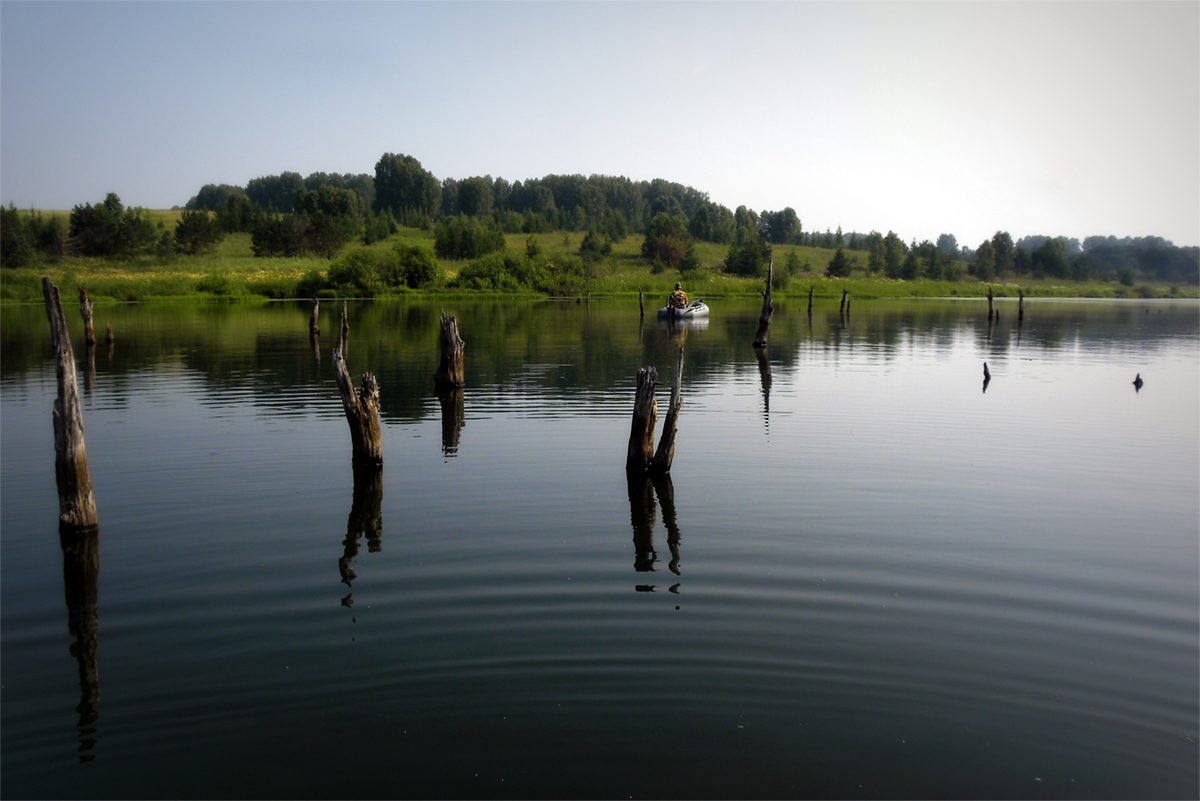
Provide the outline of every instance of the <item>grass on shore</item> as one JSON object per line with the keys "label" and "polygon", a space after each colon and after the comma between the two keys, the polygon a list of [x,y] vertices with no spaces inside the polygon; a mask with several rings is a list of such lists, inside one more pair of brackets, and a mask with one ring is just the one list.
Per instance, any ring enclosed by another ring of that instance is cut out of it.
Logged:
{"label": "grass on shore", "polygon": [[[0,303],[42,302],[41,276],[47,276],[60,287],[86,286],[94,302],[285,299],[299,297],[297,288],[307,273],[327,271],[333,262],[314,256],[287,258],[254,258],[249,234],[227,235],[212,253],[194,257],[179,257],[166,261],[150,255],[127,260],[70,258],[19,269],[0,269]],[[803,246],[779,245],[774,246],[777,297],[806,296],[811,288],[816,297],[840,296],[844,289],[856,298],[937,297],[984,297],[990,285],[995,297],[1016,297],[1020,289],[1028,297],[1144,298],[1148,297],[1197,298],[1200,294],[1195,286],[1123,286],[1118,283],[1095,280],[1083,283],[1031,279],[985,282],[968,277],[961,281],[903,280],[888,279],[866,271],[867,253],[847,251],[857,264],[850,278],[831,278],[824,274],[835,251]],[[601,296],[634,296],[643,291],[649,303],[657,303],[680,279],[691,297],[760,296],[763,279],[731,276],[719,270],[728,250],[724,245],[697,243],[701,269],[683,278],[673,271],[654,273],[640,256],[642,237],[634,234],[617,243],[580,288],[580,293]],[[548,258],[578,254],[583,232],[555,232],[532,235]],[[369,248],[385,252],[399,242],[433,251],[433,231],[407,228]],[[529,235],[515,234],[505,236],[509,248],[523,253]],[[785,276],[783,266],[794,251],[801,269],[797,274]],[[449,280],[466,262],[439,260]],[[424,294],[463,292],[442,286],[419,291]],[[401,287],[387,290],[387,295],[410,295],[416,291]],[[153,212],[169,224],[177,211]],[[353,244],[343,250],[342,255],[362,245]]]}

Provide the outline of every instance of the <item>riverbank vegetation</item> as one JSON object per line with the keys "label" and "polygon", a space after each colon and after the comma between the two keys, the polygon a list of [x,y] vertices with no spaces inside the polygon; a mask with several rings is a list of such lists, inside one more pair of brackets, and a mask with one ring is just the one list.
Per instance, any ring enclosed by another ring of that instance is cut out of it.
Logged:
{"label": "riverbank vegetation", "polygon": [[401,296],[411,293],[509,293],[550,296],[646,295],[656,305],[678,280],[693,297],[758,295],[768,265],[773,263],[774,293],[881,297],[1009,296],[1190,297],[1200,296],[1200,256],[1196,247],[1182,248],[1154,237],[1136,239],[1095,236],[1082,241],[1041,235],[1014,240],[1002,230],[975,248],[961,247],[950,233],[931,241],[905,243],[896,232],[805,232],[796,211],[728,210],[692,188],[659,180],[644,183],[606,176],[552,176],[515,184],[488,176],[440,182],[411,157],[385,153],[372,176],[316,173],[304,179],[294,172],[254,179],[244,187],[206,185],[184,207],[162,212],[126,207],[115,193],[65,212],[0,208],[0,301],[39,302],[42,274],[62,285],[84,284],[95,301]]}

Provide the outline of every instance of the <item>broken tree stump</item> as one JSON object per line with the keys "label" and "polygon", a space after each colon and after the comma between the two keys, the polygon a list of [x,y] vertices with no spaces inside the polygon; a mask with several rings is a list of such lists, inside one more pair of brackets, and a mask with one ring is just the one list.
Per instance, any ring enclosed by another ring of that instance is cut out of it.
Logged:
{"label": "broken tree stump", "polygon": [[464,374],[463,361],[464,343],[459,335],[455,317],[442,311],[440,327],[440,338],[441,358],[438,370],[434,375],[435,382],[440,385],[455,386],[460,386],[464,384]]}
{"label": "broken tree stump", "polygon": [[97,516],[87,463],[84,441],[84,431],[72,348],[58,288],[44,276],[43,292],[50,328],[56,363],[57,395],[53,410],[53,420],[55,436],[56,474],[60,512],[60,528],[80,529],[98,525]]}
{"label": "broken tree stump", "polygon": [[989,284],[987,297],[988,303],[988,319],[991,320],[993,319],[995,314],[994,310],[993,301],[993,293],[992,288]]}
{"label": "broken tree stump", "polygon": [[92,348],[96,343],[93,325],[93,305],[88,297],[87,292],[84,286],[80,285],[78,287],[80,302],[80,307],[85,329],[85,345]]}
{"label": "broken tree stump", "polygon": [[334,371],[345,413],[351,433],[354,464],[364,466],[381,466],[383,461],[378,409],[379,403],[379,389],[376,377],[370,373],[363,373],[360,388],[356,393],[345,364],[343,353],[343,342],[340,338],[333,350]]}
{"label": "broken tree stump", "polygon": [[643,291],[639,288],[639,302],[640,318],[644,319],[645,314],[644,301],[644,295]]}
{"label": "broken tree stump", "polygon": [[774,309],[772,299],[772,283],[773,259],[768,267],[766,279],[766,288],[763,294],[763,303],[758,326],[753,344],[757,348],[766,346],[768,329]]}
{"label": "broken tree stump", "polygon": [[848,291],[844,287],[843,290],[839,307],[839,317],[844,316],[847,302]]}
{"label": "broken tree stump", "polygon": [[315,337],[319,335],[319,325],[318,321],[319,315],[319,300],[314,297],[311,302],[311,312],[309,326],[310,336]]}
{"label": "broken tree stump", "polygon": [[111,323],[108,323],[106,327],[106,344],[110,347],[114,344],[115,340],[113,329]]}
{"label": "broken tree stump", "polygon": [[658,377],[656,367],[642,367],[638,373],[633,416],[627,450],[626,470],[630,473],[641,473],[662,474],[669,471],[673,460],[678,417],[682,404],[681,388],[683,357],[682,347],[677,355],[670,403],[657,450],[654,449],[654,431],[657,420],[657,404],[655,392]]}
{"label": "broken tree stump", "polygon": [[813,286],[810,285],[808,296],[808,300],[807,313],[810,318],[812,314],[813,300]]}
{"label": "broken tree stump", "polygon": [[344,300],[341,312],[340,331],[340,341],[344,353],[348,342],[348,335],[349,331],[347,305]]}
{"label": "broken tree stump", "polygon": [[627,451],[627,471],[640,472],[644,473],[648,468],[653,458],[653,439],[654,429],[657,419],[657,404],[654,393],[657,380],[657,370],[653,367],[642,367],[638,372],[634,409]]}
{"label": "broken tree stump", "polygon": [[1018,288],[1019,295],[1018,318],[1018,323],[1023,322],[1024,314],[1024,299],[1023,290],[1020,288]]}

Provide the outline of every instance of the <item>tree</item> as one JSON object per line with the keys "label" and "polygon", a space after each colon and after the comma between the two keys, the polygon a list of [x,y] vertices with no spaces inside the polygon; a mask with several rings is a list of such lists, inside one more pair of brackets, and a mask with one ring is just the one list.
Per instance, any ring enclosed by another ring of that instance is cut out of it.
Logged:
{"label": "tree", "polygon": [[997,231],[991,241],[994,257],[996,275],[1007,275],[1012,271],[1014,263],[1014,245],[1011,237],[1007,232]]}
{"label": "tree", "polygon": [[298,192],[304,190],[304,181],[297,172],[285,172],[278,175],[265,176],[253,179],[247,183],[245,192],[255,206],[265,211],[280,213],[290,213],[294,211],[294,201]]}
{"label": "tree", "polygon": [[436,216],[440,208],[441,198],[441,186],[435,177],[423,168],[418,160],[408,155],[385,153],[375,165],[375,211],[389,210],[400,220],[412,222],[417,219],[430,219]]}
{"label": "tree", "polygon": [[760,235],[757,227],[738,226],[735,231],[733,240],[728,251],[724,265],[726,271],[736,275],[752,277],[760,277],[765,273],[765,269],[771,258],[772,248]]}
{"label": "tree", "polygon": [[877,273],[884,268],[885,261],[885,241],[883,236],[877,231],[872,231],[868,237],[868,270],[872,273]]}
{"label": "tree", "polygon": [[764,211],[759,219],[760,233],[765,241],[775,244],[798,244],[802,233],[801,223],[794,209],[788,207],[779,212]]}
{"label": "tree", "polygon": [[851,265],[850,261],[842,247],[838,247],[828,267],[828,272],[830,276],[840,278],[850,277],[851,272]]}
{"label": "tree", "polygon": [[418,288],[440,283],[444,277],[444,270],[431,252],[419,246],[397,243],[393,249],[398,265],[397,283],[402,283],[411,288]]}
{"label": "tree", "polygon": [[326,184],[315,191],[300,190],[295,199],[297,229],[303,231],[302,247],[331,260],[340,249],[360,234],[362,212],[357,194],[347,189],[337,189]]}
{"label": "tree", "polygon": [[885,274],[888,278],[897,279],[901,277],[902,263],[904,252],[904,244],[894,231],[889,231],[883,241],[884,251],[884,266]]}
{"label": "tree", "polygon": [[681,216],[660,211],[647,227],[641,250],[641,255],[659,269],[667,268],[678,269],[683,260],[689,255],[689,251],[694,253],[692,240],[687,228],[687,220]]}
{"label": "tree", "polygon": [[492,184],[489,178],[477,177],[471,177],[459,182],[457,189],[458,194],[457,198],[459,213],[473,217],[483,218],[490,217],[493,209],[494,199]]}
{"label": "tree", "polygon": [[21,214],[11,202],[8,207],[0,207],[0,266],[8,268],[18,268],[26,266],[32,258],[33,248]]}
{"label": "tree", "polygon": [[938,251],[952,258],[958,255],[959,250],[956,238],[953,234],[944,233],[939,236],[936,245]]}
{"label": "tree", "polygon": [[214,249],[224,237],[224,233],[215,217],[205,210],[194,210],[184,209],[174,231],[174,247],[178,252],[193,256],[208,252]]}
{"label": "tree", "polygon": [[1043,277],[1048,275],[1057,278],[1067,278],[1070,272],[1070,266],[1065,241],[1061,238],[1052,238],[1045,241],[1034,251],[1031,258],[1032,264],[1032,271],[1035,277]]}
{"label": "tree", "polygon": [[985,240],[976,251],[974,263],[970,266],[972,274],[981,281],[991,280],[995,275],[995,254],[991,240]]}

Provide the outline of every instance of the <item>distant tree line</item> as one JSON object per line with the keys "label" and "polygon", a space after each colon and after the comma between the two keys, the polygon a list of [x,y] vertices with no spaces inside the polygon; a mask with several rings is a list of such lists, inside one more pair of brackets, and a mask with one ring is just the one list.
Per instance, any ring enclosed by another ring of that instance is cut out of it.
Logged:
{"label": "distant tree line", "polygon": [[[699,267],[694,244],[704,242],[727,246],[722,268],[733,275],[763,276],[776,245],[800,245],[837,250],[829,272],[847,276],[856,266],[900,281],[921,278],[959,280],[965,272],[981,280],[1034,277],[1080,280],[1096,277],[1131,283],[1136,279],[1200,284],[1198,248],[1180,248],[1160,238],[1089,237],[1082,242],[1062,237],[1028,236],[1014,243],[1009,233],[999,232],[974,249],[960,247],[953,234],[942,234],[937,240],[906,243],[894,232],[805,231],[794,208],[756,212],[743,205],[731,210],[691,187],[661,179],[638,181],[616,176],[552,175],[513,183],[490,175],[440,180],[411,156],[386,152],[376,164],[374,174],[284,173],[251,179],[244,187],[209,183],[188,201],[175,231],[156,230],[142,209],[125,209],[113,193],[103,203],[73,208],[66,231],[59,217],[3,209],[3,266],[18,266],[34,258],[59,258],[71,254],[126,257],[151,252],[163,257],[207,252],[227,233],[249,232],[256,256],[316,254],[332,259],[341,248],[356,240],[368,245],[395,233],[401,225],[433,230],[438,258],[472,260],[504,248],[505,234],[569,231],[585,233],[578,255],[585,262],[595,262],[631,233],[643,235],[642,255],[654,270],[676,270],[685,275]],[[783,273],[804,269],[803,258],[790,254]]]}

